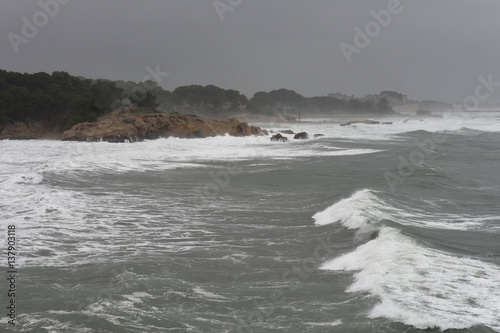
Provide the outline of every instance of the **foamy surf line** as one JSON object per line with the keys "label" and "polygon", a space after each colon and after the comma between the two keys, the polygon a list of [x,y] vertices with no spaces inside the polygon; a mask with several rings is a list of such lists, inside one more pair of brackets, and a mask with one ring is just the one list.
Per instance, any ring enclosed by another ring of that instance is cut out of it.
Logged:
{"label": "foamy surf line", "polygon": [[[29,172],[94,172],[124,172],[137,171],[141,172],[158,170],[158,171],[204,167],[208,163],[225,161],[230,162],[236,162],[263,159],[270,160],[292,160],[298,158],[325,156],[337,157],[377,153],[381,150],[373,149],[356,149],[328,146],[315,146],[314,140],[302,141],[295,141],[283,144],[270,142],[269,137],[243,137],[218,136],[204,139],[186,139],[172,138],[132,143],[108,143],[104,142],[96,143],[49,141],[45,142],[37,141],[20,142],[8,141],[1,142],[1,148],[5,154],[5,158],[2,164],[7,171],[11,168],[13,174],[18,173],[18,163],[27,166]],[[30,151],[31,147],[39,152],[39,156],[22,152]]]}

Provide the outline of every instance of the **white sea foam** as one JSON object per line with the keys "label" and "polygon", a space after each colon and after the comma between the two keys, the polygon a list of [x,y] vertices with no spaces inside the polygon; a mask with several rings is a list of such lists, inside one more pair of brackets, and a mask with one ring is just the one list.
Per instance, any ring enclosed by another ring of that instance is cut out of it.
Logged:
{"label": "white sea foam", "polygon": [[144,292],[135,292],[130,295],[125,295],[121,296],[132,302],[137,303],[143,303],[143,302],[142,298],[150,298],[153,296],[149,294]]}
{"label": "white sea foam", "polygon": [[442,131],[453,132],[458,132],[464,127],[476,130],[497,132],[500,131],[500,118],[496,118],[490,114],[484,114],[480,115],[461,113],[444,113],[443,117],[431,118],[417,118],[413,117],[401,118],[385,118],[380,122],[392,122],[391,125],[382,124],[378,125],[362,124],[358,124],[347,126],[340,126],[338,125],[352,119],[333,118],[323,119],[305,119],[301,122],[286,124],[276,124],[270,128],[265,124],[256,124],[262,127],[268,128],[276,131],[288,128],[296,132],[306,131],[310,134],[315,133],[319,133],[324,134],[326,138],[335,138],[351,140],[391,140],[395,139],[397,134],[423,130],[430,132],[438,132]]}
{"label": "white sea foam", "polygon": [[193,292],[202,296],[209,299],[218,300],[227,300],[230,298],[207,291],[200,287],[195,287],[193,290]]}
{"label": "white sea foam", "polygon": [[354,251],[324,264],[321,269],[337,271],[359,271],[354,276],[356,281],[348,288],[347,292],[367,292],[381,299],[380,303],[371,310],[369,317],[384,317],[423,329],[436,327],[442,330],[467,328],[482,323],[500,332],[500,289],[500,268],[492,264],[468,258],[461,258],[423,246],[395,229],[384,226],[380,231],[379,237],[360,246]]}
{"label": "white sea foam", "polygon": [[[120,192],[104,190],[97,195],[91,195],[74,187],[46,185],[44,175],[64,173],[63,179],[70,179],[74,175],[76,180],[98,173],[116,173],[134,171],[160,171],[178,168],[206,167],[207,163],[225,161],[234,162],[252,159],[260,160],[264,158],[272,164],[274,160],[301,158],[311,156],[336,156],[375,153],[374,149],[345,149],[337,147],[316,147],[316,140],[295,141],[285,144],[271,143],[268,137],[255,137],[237,138],[226,136],[202,139],[182,139],[172,138],[128,144],[47,141],[0,141],[0,224],[18,224],[22,222],[24,248],[28,249],[26,255],[19,256],[19,266],[43,265],[64,266],[107,260],[100,253],[111,250],[133,256],[140,246],[155,252],[164,251],[179,252],[186,251],[200,245],[200,236],[204,241],[205,246],[217,246],[202,234],[207,230],[197,222],[181,223],[186,216],[175,202],[161,203],[163,208],[171,213],[169,218],[178,222],[165,225],[163,214],[143,208],[151,206],[151,199],[126,195]],[[175,239],[176,243],[161,243],[152,248],[149,243],[139,244],[135,241],[136,248],[130,248],[132,229],[152,240],[160,231],[165,239]]]}
{"label": "white sea foam", "polygon": [[27,175],[17,169],[16,176],[21,181],[29,181],[33,176],[33,171],[39,172],[46,171],[60,172],[73,171],[77,172],[106,171],[120,172],[137,171],[164,170],[195,167],[204,167],[207,162],[222,161],[233,162],[264,158],[270,161],[315,156],[331,156],[356,155],[374,153],[380,151],[373,149],[349,149],[329,146],[317,147],[314,140],[293,140],[287,143],[272,143],[267,136],[238,138],[227,136],[219,136],[205,139],[186,139],[172,138],[132,143],[101,143],[46,141],[0,141],[0,147],[4,159],[2,165],[6,164],[12,167],[24,167],[28,166],[31,173]]}
{"label": "white sea foam", "polygon": [[342,320],[336,320],[332,322],[308,322],[304,323],[305,325],[314,326],[324,326],[329,327],[338,326],[342,324]]}
{"label": "white sea foam", "polygon": [[[79,325],[66,322],[62,322],[56,319],[52,318],[47,318],[47,314],[56,313],[56,311],[48,311],[44,313],[24,314],[19,320],[19,326],[23,326],[19,330],[19,332],[32,332],[39,331],[38,327],[43,327],[46,332],[51,333],[72,332],[89,333],[94,331],[90,328],[84,328]],[[61,310],[59,313],[63,313]],[[67,312],[68,314],[71,312]]]}

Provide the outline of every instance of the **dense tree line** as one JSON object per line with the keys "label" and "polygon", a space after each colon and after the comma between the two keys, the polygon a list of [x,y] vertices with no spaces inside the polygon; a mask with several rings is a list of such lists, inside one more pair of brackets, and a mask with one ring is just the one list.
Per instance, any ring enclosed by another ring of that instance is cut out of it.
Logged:
{"label": "dense tree line", "polygon": [[394,113],[387,100],[382,98],[379,102],[369,101],[360,101],[355,99],[347,101],[341,100],[328,96],[315,97],[307,98],[292,90],[284,89],[273,90],[269,92],[256,92],[250,100],[236,90],[227,90],[211,85],[206,86],[192,85],[175,88],[167,105],[179,112],[187,112],[217,114],[221,112],[226,114],[244,111],[266,115],[274,115],[278,113],[318,113],[329,114],[350,113],[354,114],[365,113],[388,114]]}
{"label": "dense tree line", "polygon": [[31,120],[40,121],[61,121],[63,128],[68,128],[77,123],[88,121],[93,121],[110,110],[113,101],[120,97],[122,92],[112,81],[83,79],[78,77],[72,76],[65,72],[55,72],[50,75],[46,73],[24,74],[0,70],[0,124],[5,124],[10,122]]}
{"label": "dense tree line", "polygon": [[81,122],[94,121],[100,116],[110,112],[122,106],[135,106],[149,108],[153,110],[159,107],[169,112],[192,113],[219,116],[225,116],[245,111],[259,114],[272,115],[277,112],[300,113],[304,115],[311,113],[333,114],[338,113],[366,113],[389,114],[394,112],[385,98],[377,102],[353,99],[346,101],[331,96],[305,97],[292,90],[280,89],[267,92],[259,91],[249,100],[246,96],[235,90],[222,88],[212,85],[203,86],[199,85],[180,86],[171,92],[159,87],[153,80],[139,83],[128,81],[93,80],[69,75],[65,72],[24,74],[0,70],[0,125],[15,121],[40,120],[60,122],[63,130]]}
{"label": "dense tree line", "polygon": [[160,106],[171,108],[170,102],[172,93],[159,87],[156,82],[149,80],[138,83],[131,81],[123,81],[114,81],[117,87],[122,88],[122,99],[119,101],[115,101],[114,108],[124,105],[124,106],[135,105],[141,107],[145,107],[156,108]]}
{"label": "dense tree line", "polygon": [[177,111],[186,112],[184,111],[199,113],[214,113],[212,114],[240,111],[244,110],[246,105],[248,104],[248,100],[246,96],[235,90],[230,89],[226,90],[212,85],[203,86],[199,85],[191,85],[189,86],[182,86],[177,88],[172,92],[171,103]]}
{"label": "dense tree line", "polygon": [[348,101],[343,100],[330,96],[319,96],[308,98],[304,97],[292,90],[282,89],[274,90],[268,93],[264,92],[257,92],[250,100],[248,106],[249,111],[270,115],[274,113],[278,110],[305,114],[310,113],[318,113],[328,115],[343,113],[359,114],[364,113],[390,114],[395,112],[390,106],[386,99],[382,99],[378,102],[368,101],[361,101],[356,99],[352,99]]}

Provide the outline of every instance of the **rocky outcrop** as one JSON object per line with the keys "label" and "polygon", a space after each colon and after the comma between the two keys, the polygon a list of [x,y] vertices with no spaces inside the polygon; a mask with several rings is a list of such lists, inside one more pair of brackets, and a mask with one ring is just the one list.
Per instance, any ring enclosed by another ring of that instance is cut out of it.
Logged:
{"label": "rocky outcrop", "polygon": [[354,124],[380,124],[380,122],[379,121],[369,120],[360,120],[358,121],[348,121],[350,122],[340,124],[340,126],[348,126]]}
{"label": "rocky outcrop", "polygon": [[139,135],[139,132],[133,123],[126,123],[119,119],[110,117],[108,118],[102,118],[95,122],[89,122],[78,124],[63,133],[61,139],[69,141],[96,141],[119,142],[131,141],[129,142],[139,141],[144,138]]}
{"label": "rocky outcrop", "polygon": [[287,142],[288,140],[288,138],[278,133],[278,134],[273,135],[270,140],[276,142],[281,141],[283,142]]}
{"label": "rocky outcrop", "polygon": [[193,115],[160,113],[158,114],[129,114],[121,115],[113,114],[100,118],[97,122],[79,124],[64,132],[61,137],[62,140],[75,141],[106,141],[110,142],[141,141],[145,139],[157,139],[163,137],[196,138],[202,138],[228,134],[234,136],[265,135],[264,131],[257,127],[251,126],[244,122],[241,122],[235,119],[221,120],[213,120],[203,118]]}
{"label": "rocky outcrop", "polygon": [[299,132],[301,133],[297,133],[294,137],[294,139],[308,139],[309,137],[308,133],[304,132]]}

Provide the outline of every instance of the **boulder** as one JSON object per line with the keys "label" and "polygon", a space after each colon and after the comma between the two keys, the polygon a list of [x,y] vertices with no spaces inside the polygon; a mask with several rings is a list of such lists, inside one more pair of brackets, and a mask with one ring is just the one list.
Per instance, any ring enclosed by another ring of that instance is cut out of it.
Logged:
{"label": "boulder", "polygon": [[296,133],[291,130],[281,130],[280,133],[287,134],[295,135],[294,134]]}
{"label": "boulder", "polygon": [[136,121],[136,117],[134,116],[126,116],[122,118],[121,118],[124,123],[126,123],[130,124],[135,122]]}
{"label": "boulder", "polygon": [[308,139],[309,137],[309,135],[305,132],[299,132],[301,133],[297,133],[294,137],[294,139]]}
{"label": "boulder", "polygon": [[284,136],[283,136],[279,133],[274,135],[273,135],[270,140],[274,142],[276,142],[280,141],[284,142],[288,141],[288,138]]}

